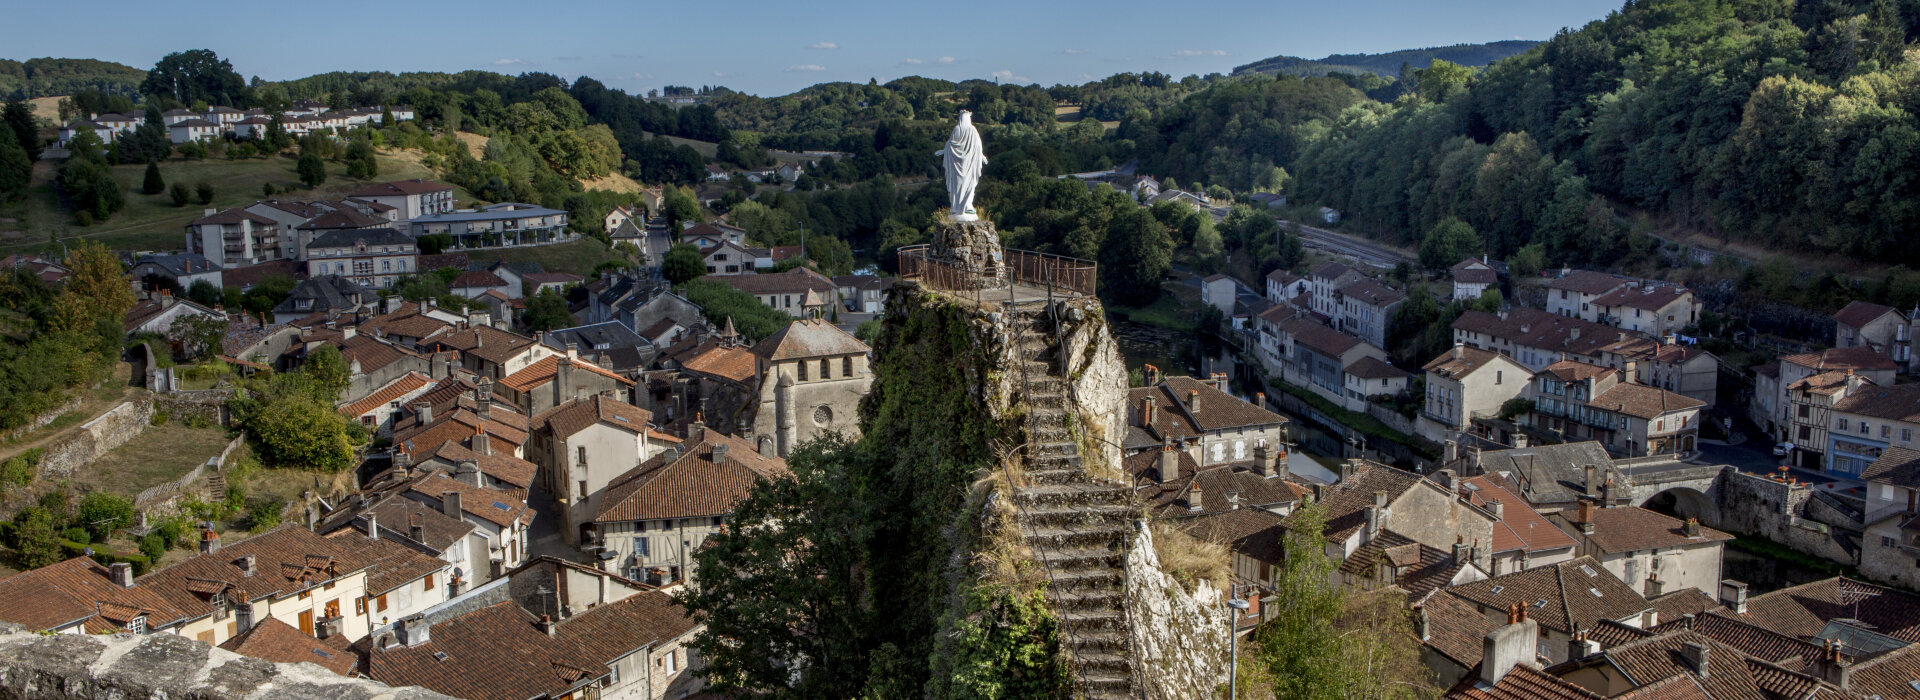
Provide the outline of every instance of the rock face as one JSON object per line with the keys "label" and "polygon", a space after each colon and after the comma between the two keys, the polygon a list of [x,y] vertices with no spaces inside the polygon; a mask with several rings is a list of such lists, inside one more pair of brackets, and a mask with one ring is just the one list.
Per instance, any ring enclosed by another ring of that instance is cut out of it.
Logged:
{"label": "rock face", "polygon": [[1226,684],[1230,649],[1226,633],[1229,617],[1221,593],[1211,586],[1201,585],[1191,594],[1160,568],[1149,528],[1138,527],[1125,562],[1126,590],[1134,621],[1131,630],[1133,647],[1144,685],[1141,696],[1150,700],[1172,700],[1213,697],[1217,689]]}
{"label": "rock face", "polygon": [[246,657],[177,635],[162,633],[146,635],[44,635],[28,632],[17,625],[0,623],[0,697],[33,700],[116,700],[137,698],[323,700],[452,700],[446,696],[417,688],[392,688],[376,682],[339,676],[312,664],[282,664]]}
{"label": "rock face", "polygon": [[973,274],[972,288],[983,289],[1004,287],[1008,280],[1003,249],[993,223],[988,220],[965,222],[943,220],[935,231],[930,247],[933,261]]}
{"label": "rock face", "polygon": [[1064,376],[1071,389],[1069,393],[1089,444],[1104,465],[1118,465],[1123,456],[1119,445],[1124,440],[1128,383],[1127,371],[1098,299],[1076,299],[1058,302],[1054,315],[1061,328],[1058,352]]}

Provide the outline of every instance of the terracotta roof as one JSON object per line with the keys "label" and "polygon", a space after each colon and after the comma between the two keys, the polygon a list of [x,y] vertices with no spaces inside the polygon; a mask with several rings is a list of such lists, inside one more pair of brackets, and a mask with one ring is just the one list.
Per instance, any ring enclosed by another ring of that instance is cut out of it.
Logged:
{"label": "terracotta roof", "polygon": [[399,361],[407,359],[423,359],[422,355],[406,349],[390,342],[356,332],[355,336],[339,342],[340,349],[344,358],[350,365],[357,361],[362,373],[372,373]]}
{"label": "terracotta roof", "polygon": [[1311,277],[1333,280],[1345,274],[1353,273],[1357,274],[1354,269],[1342,263],[1331,261],[1327,261],[1313,268],[1309,273]]}
{"label": "terracotta roof", "polygon": [[[714,516],[728,514],[748,493],[755,481],[779,477],[788,473],[785,460],[759,454],[752,443],[708,429],[699,441],[681,450],[663,451],[611,481],[594,517],[594,522],[607,522]],[[717,461],[712,457],[716,446],[725,446],[725,457]]]}
{"label": "terracotta roof", "polygon": [[1858,329],[1866,326],[1888,314],[1903,316],[1900,320],[1905,321],[1904,316],[1891,307],[1864,301],[1855,300],[1851,302],[1833,316],[1834,320],[1839,324]]}
{"label": "terracotta roof", "polygon": [[1262,508],[1247,507],[1199,517],[1188,522],[1187,532],[1195,538],[1224,545],[1235,552],[1262,562],[1277,565],[1284,561],[1284,517]]}
{"label": "terracotta roof", "polygon": [[464,441],[474,434],[476,427],[483,428],[491,440],[504,440],[504,445],[493,445],[494,449],[515,449],[526,444],[528,431],[499,419],[510,416],[520,417],[508,408],[496,403],[490,411],[492,418],[482,420],[476,412],[458,404],[466,399],[457,399],[454,405],[458,407],[444,413],[436,411],[434,423],[424,426],[396,423],[393,438],[394,444],[399,445],[403,452],[429,451],[448,441]]}
{"label": "terracotta roof", "polygon": [[[1587,630],[1589,639],[1598,643],[1604,648],[1620,645],[1653,636],[1656,632],[1626,624],[1618,621],[1603,619],[1596,622],[1593,627]],[[1682,624],[1684,620],[1679,623],[1662,623],[1665,624]]]}
{"label": "terracotta roof", "polygon": [[1469,671],[1454,687],[1447,691],[1443,697],[1449,700],[1601,700],[1602,696],[1596,695],[1576,685],[1525,665],[1517,665],[1500,678],[1499,682],[1490,686],[1481,681],[1477,666]]}
{"label": "terracotta roof", "polygon": [[[41,568],[22,572],[0,580],[0,620],[20,624],[34,630],[49,630],[96,616],[102,606],[111,604],[146,612],[152,625],[165,624],[190,615],[147,586],[123,588],[111,581],[108,568],[82,555],[71,559]],[[106,624],[96,619],[89,620],[85,630],[96,633],[121,628],[128,619]]]}
{"label": "terracotta roof", "polygon": [[1530,308],[1517,308],[1498,314],[1476,311],[1466,311],[1453,323],[1453,329],[1505,340],[1511,343],[1552,352],[1563,351],[1580,356],[1595,357],[1601,348],[1619,340],[1621,332],[1608,326]]}
{"label": "terracotta roof", "polygon": [[[1638,686],[1680,675],[1690,676],[1717,700],[1770,700],[1770,696],[1761,687],[1739,650],[1706,636],[1687,630],[1679,630],[1602,650],[1602,657]],[[1708,648],[1709,672],[1703,676],[1697,673],[1683,657],[1683,648],[1689,644],[1701,644]]]}
{"label": "terracotta roof", "polygon": [[1790,391],[1800,391],[1815,395],[1830,396],[1841,391],[1847,387],[1852,372],[1847,371],[1833,370],[1812,375],[1793,382],[1786,387]]}
{"label": "terracotta roof", "polygon": [[470,270],[460,274],[449,283],[450,288],[492,288],[508,286],[508,283],[492,272],[485,270]]}
{"label": "terracotta roof", "polygon": [[1485,475],[1466,479],[1464,492],[1471,503],[1486,508],[1490,501],[1501,501],[1503,514],[1493,527],[1492,553],[1499,553],[1523,550],[1531,553],[1573,547],[1577,544],[1573,538],[1555,526],[1533,508],[1525,499],[1508,489],[1503,479],[1499,483]]}
{"label": "terracotta roof", "polygon": [[1839,577],[1749,597],[1746,614],[1724,612],[1731,618],[1753,624],[1781,634],[1799,638],[1817,636],[1829,621],[1839,619],[1857,620],[1876,632],[1908,642],[1920,642],[1920,595]]}
{"label": "terracotta roof", "polygon": [[1705,405],[1703,401],[1654,387],[1622,382],[1587,402],[1589,406],[1650,420],[1671,412],[1701,407]]}
{"label": "terracotta roof", "polygon": [[1820,371],[1854,369],[1871,371],[1896,369],[1896,363],[1886,355],[1868,346],[1857,346],[1848,348],[1832,348],[1810,353],[1797,354],[1781,358],[1782,363],[1793,364]]}
{"label": "terracotta roof", "polygon": [[445,268],[452,268],[464,270],[469,265],[469,257],[464,253],[444,253],[432,255],[420,255],[418,269],[424,271],[432,271]]}
{"label": "terracotta roof", "polygon": [[243,221],[250,221],[258,225],[277,226],[278,222],[267,217],[249,212],[242,208],[229,208],[210,215],[204,216],[189,223],[190,226],[209,225],[230,225],[239,224]]}
{"label": "terracotta roof", "polygon": [[359,658],[348,649],[345,636],[337,635],[326,640],[316,639],[271,616],[266,616],[250,629],[231,638],[218,646],[234,653],[278,663],[312,663],[344,677],[352,675]]}
{"label": "terracotta roof", "polygon": [[537,464],[512,456],[509,452],[489,450],[489,454],[480,454],[461,442],[448,441],[415,457],[415,462],[420,463],[435,459],[455,465],[465,462],[473,462],[482,473],[523,489],[530,489],[537,474]]}
{"label": "terracotta roof", "polygon": [[1407,377],[1410,373],[1395,367],[1388,363],[1372,356],[1366,356],[1347,365],[1343,370],[1348,374],[1364,379],[1390,379]]}
{"label": "terracotta roof", "polygon": [[1649,599],[1650,603],[1659,614],[1658,620],[1664,621],[1684,619],[1688,615],[1699,615],[1707,611],[1720,607],[1719,601],[1697,588],[1686,587]]}
{"label": "terracotta roof", "polygon": [[611,662],[647,644],[658,644],[684,637],[700,627],[674,600],[668,592],[646,591],[633,594],[616,602],[596,606],[561,622],[555,635],[562,640],[577,644],[588,658],[596,661]]}
{"label": "terracotta roof", "polygon": [[1570,360],[1561,360],[1543,368],[1541,374],[1551,374],[1561,381],[1570,383],[1584,381],[1591,378],[1598,377],[1618,371],[1611,368]]}
{"label": "terracotta roof", "polygon": [[[568,359],[560,355],[550,355],[509,375],[500,381],[500,385],[516,391],[524,393],[553,381],[558,376],[560,360]],[[630,386],[634,383],[628,379],[585,360],[574,359],[569,361],[575,371],[591,372],[613,380],[625,386]]]}
{"label": "terracotta roof", "polygon": [[608,673],[604,664],[587,660],[576,645],[563,643],[535,628],[537,618],[511,601],[504,601],[431,625],[431,639],[414,646],[399,645],[387,650],[371,649],[367,656],[367,676],[393,686],[411,685],[469,700],[522,700],[535,697],[560,696],[583,681]]}
{"label": "terracotta roof", "polygon": [[1498,282],[1498,273],[1488,265],[1477,259],[1468,259],[1454,265],[1450,268],[1453,281],[1460,283],[1473,283],[1490,284]]}
{"label": "terracotta roof", "polygon": [[1484,613],[1474,605],[1442,589],[1417,602],[1414,607],[1426,616],[1428,634],[1424,644],[1465,668],[1472,668],[1481,662],[1484,651],[1484,637],[1499,625],[1494,616]]}
{"label": "terracotta roof", "polygon": [[1574,270],[1546,284],[1549,289],[1565,290],[1587,294],[1603,294],[1621,285],[1633,284],[1633,280],[1609,274],[1585,270]]}
{"label": "terracotta roof", "polygon": [[1684,287],[1676,285],[1657,285],[1650,290],[1634,284],[1610,292],[1594,300],[1593,304],[1610,307],[1623,307],[1656,312],[1680,300],[1691,297],[1692,292]]}
{"label": "terracotta roof", "polygon": [[1886,483],[1892,485],[1913,488],[1920,487],[1920,451],[1898,446],[1890,446],[1884,450],[1882,454],[1862,472],[1860,478],[1866,481]]}
{"label": "terracotta roof", "polygon": [[536,344],[534,339],[488,326],[479,326],[443,335],[436,339],[436,343],[496,364],[503,363]]}
{"label": "terracotta roof", "polygon": [[1854,665],[1849,672],[1848,692],[1865,696],[1887,698],[1914,697],[1916,688],[1911,684],[1920,677],[1920,645],[1910,645],[1880,655]]}
{"label": "terracotta roof", "polygon": [[[389,539],[374,539],[361,532],[342,529],[329,534],[327,538],[344,548],[355,552],[368,565],[367,592],[369,596],[377,596],[411,584],[430,574],[453,567],[450,563]],[[404,521],[385,524],[382,529],[396,528],[404,534],[409,524]]]}
{"label": "terracotta roof", "polygon": [[588,398],[569,401],[533,417],[531,421],[535,428],[550,431],[555,439],[567,438],[597,423],[604,423],[637,434],[644,434],[653,418],[649,411],[605,396],[597,395]]}
{"label": "terracotta roof", "polygon": [[418,303],[406,302],[397,311],[369,319],[358,327],[361,333],[408,338],[423,339],[431,337],[438,333],[453,330],[454,324],[420,312]]}
{"label": "terracotta roof", "polygon": [[[364,569],[367,564],[358,554],[302,527],[289,525],[257,536],[226,544],[216,552],[198,555],[149,574],[138,581],[140,587],[157,593],[189,618],[212,614],[211,596],[213,592],[223,591],[241,600],[256,601],[271,596],[288,595]],[[255,573],[249,576],[240,566],[248,555],[254,557]]]}
{"label": "terracotta roof", "polygon": [[772,361],[868,354],[871,348],[850,334],[823,319],[801,319],[788,324],[755,345],[753,351],[756,355]]}
{"label": "terracotta roof", "polygon": [[1379,580],[1379,567],[1391,567],[1399,571],[1391,577],[1392,583],[1416,599],[1429,592],[1449,586],[1454,577],[1468,564],[1454,560],[1450,552],[1424,545],[1391,530],[1383,530],[1340,562],[1339,570],[1352,576],[1370,580]]}
{"label": "terracotta roof", "polygon": [[1674,676],[1642,686],[1615,696],[1613,700],[1716,700],[1690,675],[1683,674]]}
{"label": "terracotta roof", "polygon": [[347,404],[340,409],[341,413],[350,417],[362,416],[414,392],[425,388],[433,383],[431,377],[417,372],[410,372],[393,380],[360,400]]}
{"label": "terracotta roof", "polygon": [[1421,484],[1424,480],[1418,475],[1392,467],[1365,461],[1351,478],[1327,487],[1320,502],[1326,516],[1326,536],[1329,541],[1343,541],[1354,532],[1365,526],[1367,508],[1373,505],[1375,492],[1384,492],[1390,504],[1408,490]]}
{"label": "terracotta roof", "polygon": [[371,184],[351,192],[348,196],[357,197],[410,195],[453,190],[452,186],[438,182],[415,179]]}
{"label": "terracotta roof", "polygon": [[[1182,439],[1216,431],[1287,423],[1287,419],[1215,388],[1212,384],[1187,377],[1166,377],[1158,385],[1129,389],[1128,397],[1129,425],[1151,428],[1157,440]],[[1143,399],[1151,399],[1155,405],[1153,425],[1144,427],[1140,410]],[[1200,404],[1198,412],[1188,409],[1188,392],[1197,392]]]}
{"label": "terracotta roof", "polygon": [[1421,368],[1425,371],[1433,372],[1444,377],[1455,378],[1465,376],[1503,356],[1495,352],[1457,344],[1454,348],[1429,361]]}
{"label": "terracotta roof", "polygon": [[509,527],[517,521],[527,525],[533,521],[534,513],[526,504],[526,491],[476,487],[464,481],[452,478],[441,472],[435,471],[413,479],[407,486],[408,490],[439,501],[446,492],[458,492],[461,497],[461,509],[466,513],[503,527]]}
{"label": "terracotta roof", "polygon": [[1665,622],[1654,631],[1662,633],[1678,629],[1688,629],[1738,649],[1745,655],[1792,669],[1804,669],[1812,664],[1824,650],[1821,644],[1782,634],[1724,615],[1724,610],[1717,613],[1697,614],[1691,621],[1677,616],[1670,622]]}
{"label": "terracotta roof", "polygon": [[[1157,477],[1162,450],[1150,449],[1125,457],[1123,464],[1145,506],[1165,517],[1220,514],[1242,509],[1261,509],[1299,502],[1310,488],[1284,478],[1263,476],[1254,471],[1253,461],[1211,465],[1201,470],[1186,450],[1174,450],[1180,476],[1162,484]],[[1202,510],[1191,510],[1187,504],[1187,493],[1197,485],[1201,490]],[[1237,494],[1238,501],[1229,500],[1232,494]]]}
{"label": "terracotta roof", "polygon": [[713,344],[706,349],[681,361],[682,368],[686,370],[746,383],[758,376],[757,357],[752,350],[741,347]]}
{"label": "terracotta roof", "polygon": [[1882,419],[1907,422],[1920,422],[1920,382],[1889,386],[1874,385],[1860,388],[1834,404],[1833,411],[1869,416]]}
{"label": "terracotta roof", "polygon": [[1586,536],[1590,545],[1606,555],[1650,550],[1685,547],[1723,542],[1733,539],[1732,535],[1699,525],[1699,537],[1688,537],[1685,532],[1686,522],[1640,507],[1624,506],[1618,507],[1594,508],[1591,513],[1595,533]]}
{"label": "terracotta roof", "polygon": [[1405,294],[1390,288],[1370,278],[1363,277],[1336,290],[1339,295],[1360,300],[1372,306],[1383,308],[1404,300]]}
{"label": "terracotta roof", "polygon": [[294,228],[305,230],[328,230],[328,233],[318,235],[308,244],[308,248],[334,248],[354,246],[361,237],[367,238],[370,244],[389,245],[403,243],[412,244],[411,238],[391,228],[382,227],[391,225],[387,219],[365,215],[351,208],[340,208],[320,215],[298,225]]}
{"label": "terracotta roof", "polygon": [[1366,342],[1356,336],[1348,335],[1308,318],[1295,318],[1281,324],[1282,330],[1288,334],[1296,345],[1300,345],[1332,358],[1339,358],[1349,350]]}
{"label": "terracotta roof", "polygon": [[735,289],[753,294],[803,293],[808,292],[831,293],[838,290],[831,280],[808,268],[797,267],[782,273],[704,276],[700,279],[722,282]]}
{"label": "terracotta roof", "polygon": [[1503,610],[1512,605],[1526,606],[1528,618],[1538,621],[1541,626],[1567,633],[1590,628],[1600,619],[1620,620],[1632,617],[1652,607],[1644,597],[1614,576],[1592,557],[1583,556],[1568,561],[1464,584],[1450,589],[1453,593],[1486,609]]}

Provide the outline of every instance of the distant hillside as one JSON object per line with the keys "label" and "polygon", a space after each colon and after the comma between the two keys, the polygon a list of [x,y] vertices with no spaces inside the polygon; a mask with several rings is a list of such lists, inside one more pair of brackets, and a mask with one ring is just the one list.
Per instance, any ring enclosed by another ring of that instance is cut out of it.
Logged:
{"label": "distant hillside", "polygon": [[0,100],[15,100],[68,95],[76,92],[89,90],[130,96],[136,94],[139,83],[145,78],[147,71],[120,64],[92,59],[38,58],[25,61],[0,59]]}
{"label": "distant hillside", "polygon": [[1334,54],[1318,60],[1287,56],[1278,56],[1235,67],[1233,75],[1277,72],[1303,76],[1316,76],[1336,72],[1361,74],[1370,72],[1388,78],[1396,77],[1402,65],[1407,64],[1416,69],[1427,68],[1436,58],[1467,66],[1484,66],[1504,58],[1522,53],[1541,43],[1536,41],[1508,40],[1481,44],[1468,44],[1403,50],[1379,54]]}

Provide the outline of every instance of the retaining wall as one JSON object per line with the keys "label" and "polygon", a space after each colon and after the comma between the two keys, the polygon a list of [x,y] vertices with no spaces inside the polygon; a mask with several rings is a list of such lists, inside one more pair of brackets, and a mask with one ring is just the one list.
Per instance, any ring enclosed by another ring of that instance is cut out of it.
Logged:
{"label": "retaining wall", "polygon": [[134,507],[150,516],[179,514],[181,505],[191,498],[201,493],[202,481],[209,475],[223,471],[235,450],[246,440],[244,432],[229,442],[219,454],[172,481],[151,487],[134,497]]}
{"label": "retaining wall", "polygon": [[1833,527],[1807,518],[1807,502],[1814,497],[1812,488],[1805,483],[1789,484],[1727,468],[1720,478],[1720,522],[1714,527],[1741,534],[1765,538],[1802,553],[1849,565],[1858,564],[1856,556],[1841,545]]}
{"label": "retaining wall", "polygon": [[0,435],[0,442],[11,440],[41,427],[48,425],[60,416],[79,408],[82,399],[77,395],[70,395],[58,405],[35,417],[27,423]]}
{"label": "retaining wall", "polygon": [[48,479],[70,479],[84,466],[137,436],[150,424],[154,404],[150,397],[142,397],[121,404],[82,425],[78,431],[44,445],[44,454],[40,467],[40,477]]}

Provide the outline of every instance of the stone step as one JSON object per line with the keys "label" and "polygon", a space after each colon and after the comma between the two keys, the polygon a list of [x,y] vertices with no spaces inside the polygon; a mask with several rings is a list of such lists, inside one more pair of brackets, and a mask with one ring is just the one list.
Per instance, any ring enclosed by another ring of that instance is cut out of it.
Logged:
{"label": "stone step", "polygon": [[1036,453],[1028,457],[1027,464],[1028,470],[1066,469],[1080,469],[1084,466],[1082,457],[1077,454],[1045,453],[1046,454]]}
{"label": "stone step", "polygon": [[1074,654],[1093,653],[1129,653],[1129,639],[1124,632],[1103,632],[1073,635],[1064,640]]}
{"label": "stone step", "polygon": [[1039,525],[1056,526],[1065,526],[1069,524],[1100,525],[1119,525],[1124,527],[1135,511],[1129,506],[1088,504],[1067,506],[1044,505],[1026,509],[1024,514],[1028,521]]}
{"label": "stone step", "polygon": [[1123,523],[1116,523],[1109,525],[1098,525],[1069,527],[1037,526],[1030,529],[1031,544],[1043,546],[1049,545],[1062,548],[1106,546],[1120,541],[1127,536],[1129,528]]}
{"label": "stone step", "polygon": [[1081,668],[1089,672],[1096,670],[1116,671],[1122,673],[1128,673],[1132,667],[1132,661],[1130,656],[1124,653],[1090,653],[1073,655],[1075,660]]}
{"label": "stone step", "polygon": [[1090,582],[1096,582],[1105,574],[1118,574],[1123,563],[1125,553],[1110,547],[1037,547],[1036,559],[1043,561],[1052,572],[1055,581],[1072,581],[1083,577]]}
{"label": "stone step", "polygon": [[1078,457],[1078,445],[1073,442],[1065,440],[1053,441],[1042,440],[1035,436],[1029,436],[1033,443],[1029,448],[1029,453],[1034,460],[1044,456],[1069,456]]}
{"label": "stone step", "polygon": [[1127,628],[1126,618],[1124,612],[1108,610],[1065,610],[1056,612],[1066,638],[1071,638],[1074,634],[1107,632],[1125,632]]}
{"label": "stone step", "polygon": [[[1054,568],[1049,575],[1049,591],[1070,591],[1086,589],[1117,588],[1123,586],[1122,571],[1105,559],[1088,559],[1075,561],[1080,567],[1070,569]],[[1060,562],[1060,566],[1064,567],[1067,562]],[[1096,564],[1099,566],[1085,566],[1088,564]]]}
{"label": "stone step", "polygon": [[1084,470],[1075,465],[1071,467],[1058,469],[1028,469],[1025,474],[1029,484],[1077,484],[1088,483],[1089,479]]}
{"label": "stone step", "polygon": [[1103,670],[1096,673],[1090,672],[1082,675],[1085,695],[1088,700],[1137,700],[1138,696],[1134,692],[1131,674]]}
{"label": "stone step", "polygon": [[1020,489],[1015,493],[1016,502],[1023,508],[1031,508],[1042,505],[1071,505],[1114,504],[1127,502],[1131,490],[1122,487],[1094,484],[1042,484]]}
{"label": "stone step", "polygon": [[1118,589],[1101,589],[1093,588],[1057,592],[1049,591],[1047,598],[1056,611],[1119,611],[1125,602],[1124,592]]}

